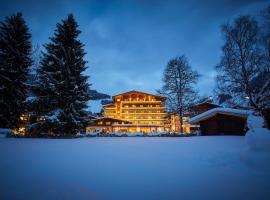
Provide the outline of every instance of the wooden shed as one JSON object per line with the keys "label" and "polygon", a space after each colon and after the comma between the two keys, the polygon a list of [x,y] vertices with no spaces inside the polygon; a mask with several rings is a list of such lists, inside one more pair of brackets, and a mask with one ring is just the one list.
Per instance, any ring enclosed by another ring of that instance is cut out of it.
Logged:
{"label": "wooden shed", "polygon": [[246,129],[246,121],[247,117],[251,112],[252,111],[235,109],[223,108],[215,108],[200,114],[190,119],[190,123],[193,124],[199,124],[200,126],[201,135],[245,135]]}

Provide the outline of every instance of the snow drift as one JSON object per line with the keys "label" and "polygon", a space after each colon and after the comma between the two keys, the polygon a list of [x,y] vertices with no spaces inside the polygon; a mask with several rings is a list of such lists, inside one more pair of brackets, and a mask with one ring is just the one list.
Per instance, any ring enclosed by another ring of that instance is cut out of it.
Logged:
{"label": "snow drift", "polygon": [[249,115],[249,116],[247,120],[247,124],[249,129],[245,137],[246,143],[248,148],[246,154],[244,155],[244,159],[251,165],[255,167],[258,167],[269,170],[270,166],[270,131],[266,128],[264,126],[264,120],[261,116]]}

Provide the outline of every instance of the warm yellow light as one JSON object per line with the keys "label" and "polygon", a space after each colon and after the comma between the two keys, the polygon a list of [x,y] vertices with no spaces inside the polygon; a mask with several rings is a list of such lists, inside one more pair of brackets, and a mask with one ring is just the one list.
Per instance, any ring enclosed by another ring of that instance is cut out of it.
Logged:
{"label": "warm yellow light", "polygon": [[13,129],[13,133],[15,134],[24,135],[26,130],[26,128],[25,127],[21,127],[17,129]]}

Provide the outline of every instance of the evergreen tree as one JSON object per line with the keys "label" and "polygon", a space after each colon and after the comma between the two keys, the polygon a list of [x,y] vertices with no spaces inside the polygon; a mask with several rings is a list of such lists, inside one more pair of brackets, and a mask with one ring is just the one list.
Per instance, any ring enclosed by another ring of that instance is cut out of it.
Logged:
{"label": "evergreen tree", "polygon": [[26,108],[25,102],[27,95],[27,86],[26,82],[28,74],[29,68],[32,64],[31,57],[31,35],[25,21],[24,20],[21,13],[17,13],[17,14],[7,18],[2,22],[0,22],[0,127],[10,128],[14,128],[18,127],[20,115],[24,113]]}
{"label": "evergreen tree", "polygon": [[43,52],[41,63],[41,65],[37,72],[38,76],[38,82],[33,92],[36,96],[36,100],[34,106],[37,115],[42,117],[44,119],[32,124],[30,127],[30,131],[35,131],[40,134],[49,133],[65,135],[73,135],[80,132],[83,132],[87,121],[87,113],[85,110],[87,107],[87,102],[90,98],[89,91],[88,77],[82,74],[86,69],[86,61],[84,61],[85,51],[84,53],[83,45],[78,38],[80,31],[74,17],[70,14],[67,18],[60,23],[58,23],[53,37],[50,38],[51,42],[45,45],[46,52]]}

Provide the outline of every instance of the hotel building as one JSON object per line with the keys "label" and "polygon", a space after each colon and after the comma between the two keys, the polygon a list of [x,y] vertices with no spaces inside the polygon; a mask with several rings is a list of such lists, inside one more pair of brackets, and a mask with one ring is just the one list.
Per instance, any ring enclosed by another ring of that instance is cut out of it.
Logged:
{"label": "hotel building", "polygon": [[[90,132],[97,128],[101,126],[103,131],[114,132],[141,132],[145,133],[156,132],[162,132],[166,130],[164,130],[165,118],[167,114],[165,110],[165,102],[166,98],[162,96],[150,94],[142,92],[136,91],[130,91],[125,93],[119,94],[112,97],[114,103],[104,105],[102,115],[106,121],[99,120],[93,121],[94,123],[87,128],[87,131]],[[111,118],[111,122],[107,121]],[[105,128],[107,124],[107,129]]]}

